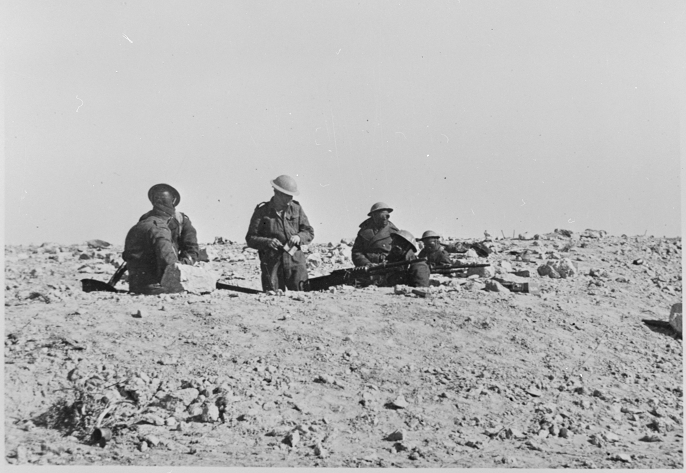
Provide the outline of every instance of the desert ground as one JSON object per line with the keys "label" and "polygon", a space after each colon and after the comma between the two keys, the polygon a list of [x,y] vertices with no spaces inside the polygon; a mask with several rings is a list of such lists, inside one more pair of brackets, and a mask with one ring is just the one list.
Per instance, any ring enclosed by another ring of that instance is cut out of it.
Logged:
{"label": "desert ground", "polygon": [[[121,246],[76,245],[5,246],[5,456],[8,464],[285,467],[683,468],[683,341],[672,328],[646,325],[643,319],[668,321],[672,305],[682,300],[682,239],[554,231],[531,238],[499,238],[486,244],[494,251],[487,257],[452,255],[493,264],[490,270],[463,277],[434,276],[427,298],[402,288],[340,286],[321,292],[252,295],[219,289],[207,294],[136,296],[125,293],[81,292],[81,278],[108,280],[121,262]],[[260,289],[258,254],[240,242],[204,244],[211,261],[203,264],[219,273],[224,283]],[[311,277],[350,266],[350,240],[312,245],[307,250]],[[513,293],[488,283],[492,278],[528,269],[539,293]],[[575,270],[564,278],[541,277],[537,270],[543,263],[570,260]]]}

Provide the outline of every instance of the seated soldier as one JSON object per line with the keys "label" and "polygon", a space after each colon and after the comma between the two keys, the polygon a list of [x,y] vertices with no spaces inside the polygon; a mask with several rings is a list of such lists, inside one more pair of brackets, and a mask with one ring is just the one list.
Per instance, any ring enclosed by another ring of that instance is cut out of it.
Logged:
{"label": "seated soldier", "polygon": [[355,240],[352,250],[352,260],[355,266],[364,266],[383,262],[390,251],[391,247],[391,234],[398,232],[398,228],[389,220],[389,216],[393,209],[383,202],[377,202],[372,207],[368,215],[370,217],[359,225],[360,229]]}
{"label": "seated soldier", "polygon": [[[405,271],[390,273],[385,279],[385,286],[393,286],[397,284],[401,284],[416,287],[429,287],[430,270],[429,265],[424,261],[418,261],[410,264]],[[391,235],[392,241],[392,247],[385,262],[392,263],[402,261],[406,261],[410,262],[417,259],[416,253],[418,249],[414,242],[414,238],[407,230],[399,230],[398,232]]]}
{"label": "seated soldier", "polygon": [[136,225],[130,229],[126,237],[123,258],[126,261],[129,273],[129,290],[134,293],[147,294],[157,294],[184,291],[180,285],[165,285],[161,283],[166,270],[179,262],[177,249],[174,243],[175,237],[179,231],[179,223],[175,217],[174,203],[181,199],[178,192],[170,186],[157,186],[152,195],[153,209],[142,217]]}
{"label": "seated soldier", "polygon": [[430,230],[428,230],[423,233],[421,240],[424,246],[417,257],[422,258],[426,258],[429,265],[432,268],[439,266],[452,264],[452,261],[444,248],[440,242],[440,237],[437,233]]}
{"label": "seated soldier", "polygon": [[[151,187],[148,193],[148,198],[154,205],[153,196],[160,190],[168,190],[171,194],[173,198],[174,216],[178,223],[178,231],[172,235],[172,240],[177,250],[179,261],[184,264],[192,265],[200,260],[200,251],[197,239],[197,233],[188,216],[184,213],[176,209],[180,201],[180,195],[176,189],[169,185],[165,184],[158,184]],[[140,220],[147,219],[154,210],[142,215]]]}

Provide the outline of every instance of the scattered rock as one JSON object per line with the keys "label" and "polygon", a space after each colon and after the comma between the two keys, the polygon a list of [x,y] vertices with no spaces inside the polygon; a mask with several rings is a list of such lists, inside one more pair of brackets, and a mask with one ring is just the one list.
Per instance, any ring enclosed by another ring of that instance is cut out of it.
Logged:
{"label": "scattered rock", "polygon": [[16,453],[17,463],[20,464],[24,464],[28,463],[28,456],[29,452],[26,446],[20,444],[17,448]]}
{"label": "scattered rock", "polygon": [[298,430],[294,430],[287,435],[284,440],[285,442],[286,443],[292,447],[296,447],[300,440],[300,434]]}
{"label": "scattered rock", "polygon": [[133,315],[133,317],[138,318],[145,318],[149,316],[149,312],[145,309],[142,308],[137,310],[136,311]]}
{"label": "scattered rock", "polygon": [[403,409],[408,408],[409,404],[402,394],[400,395],[392,401],[389,402],[390,407],[397,409]]}
{"label": "scattered rock", "polygon": [[196,399],[197,399],[200,393],[198,389],[194,388],[187,388],[179,390],[174,392],[169,396],[180,400],[184,406],[188,406]]}
{"label": "scattered rock", "polygon": [[405,434],[404,430],[397,430],[385,436],[384,440],[389,441],[401,441],[405,439]]}
{"label": "scattered rock", "polygon": [[632,461],[631,459],[631,455],[625,453],[621,453],[619,454],[615,454],[615,455],[611,457],[611,460],[617,461],[621,461],[626,463],[630,463]]}
{"label": "scattered rock", "polygon": [[219,411],[218,407],[214,404],[207,404],[203,407],[202,416],[202,420],[205,422],[216,422],[219,418]]}

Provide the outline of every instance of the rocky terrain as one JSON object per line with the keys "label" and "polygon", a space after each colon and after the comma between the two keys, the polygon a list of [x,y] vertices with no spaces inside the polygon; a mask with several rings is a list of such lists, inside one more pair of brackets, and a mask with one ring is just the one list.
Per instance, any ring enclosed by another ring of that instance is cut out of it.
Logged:
{"label": "rocky terrain", "polygon": [[[493,265],[458,277],[435,276],[428,294],[423,298],[404,288],[355,288],[342,286],[323,292],[248,295],[231,291],[157,296],[135,296],[124,293],[82,293],[79,280],[85,277],[107,281],[121,261],[121,248],[97,241],[76,245],[7,246],[5,250],[5,453],[9,464],[94,465],[170,465],[284,467],[683,468],[683,347],[675,329],[645,325],[643,319],[668,321],[671,306],[682,299],[682,239],[606,235],[598,230],[575,233],[557,230],[531,239],[499,239],[486,243],[493,251],[486,259],[471,253],[458,257]],[[257,254],[240,243],[218,241],[205,247],[211,261],[203,264],[221,274],[224,283],[260,289]],[[311,277],[351,265],[349,240],[334,244],[315,244],[307,249]],[[527,269],[538,293],[513,293],[493,281]]]}

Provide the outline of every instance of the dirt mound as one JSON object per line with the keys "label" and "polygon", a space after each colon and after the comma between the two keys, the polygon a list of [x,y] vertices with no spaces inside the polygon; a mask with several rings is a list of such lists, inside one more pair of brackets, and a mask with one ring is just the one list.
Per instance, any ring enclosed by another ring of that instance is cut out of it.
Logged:
{"label": "dirt mound", "polygon": [[[473,261],[489,262],[499,281],[523,277],[536,285],[538,294],[484,290],[492,274],[481,273],[466,277],[435,276],[427,295],[391,288],[338,288],[322,293],[246,294],[222,290],[204,295],[139,296],[111,293],[82,293],[79,278],[108,279],[120,262],[121,247],[98,244],[5,248],[5,447],[8,462],[74,465],[153,465],[351,467],[683,468],[683,401],[682,341],[669,326],[647,325],[644,320],[668,321],[671,305],[682,300],[681,239],[607,236],[604,232],[589,230],[579,235],[561,230],[529,240],[504,239],[485,243],[491,251],[486,259],[472,255]],[[212,268],[229,284],[260,289],[257,253],[239,244],[218,242],[206,247]],[[311,277],[350,265],[350,242],[308,247],[308,263]],[[537,269],[564,260],[565,277],[540,276]]]}

